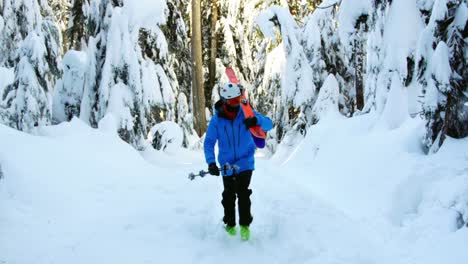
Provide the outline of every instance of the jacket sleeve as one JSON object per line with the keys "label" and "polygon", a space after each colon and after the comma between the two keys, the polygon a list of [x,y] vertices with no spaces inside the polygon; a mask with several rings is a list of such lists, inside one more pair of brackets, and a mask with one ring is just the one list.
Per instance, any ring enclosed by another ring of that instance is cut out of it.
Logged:
{"label": "jacket sleeve", "polygon": [[273,128],[273,124],[271,119],[268,117],[264,116],[260,114],[256,111],[254,109],[254,113],[257,118],[257,123],[264,131],[268,131],[272,129]]}
{"label": "jacket sleeve", "polygon": [[205,159],[207,163],[207,164],[216,163],[216,161],[214,149],[216,142],[218,138],[216,124],[217,126],[217,119],[214,115],[211,119],[206,132],[204,143],[204,149]]}

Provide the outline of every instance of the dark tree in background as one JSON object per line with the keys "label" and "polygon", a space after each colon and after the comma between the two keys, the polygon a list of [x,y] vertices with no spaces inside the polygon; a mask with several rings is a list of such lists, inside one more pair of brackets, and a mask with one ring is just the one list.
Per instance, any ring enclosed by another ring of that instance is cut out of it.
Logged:
{"label": "dark tree in background", "polygon": [[211,21],[210,34],[210,46],[209,73],[209,77],[208,86],[206,90],[210,92],[206,97],[207,103],[210,104],[211,95],[212,87],[214,87],[216,80],[216,62],[218,46],[218,36],[216,30],[216,25],[218,21],[218,0],[211,0]]}
{"label": "dark tree in background", "polygon": [[86,18],[83,12],[83,1],[87,0],[74,0],[70,12],[69,20],[70,20],[69,26],[66,32],[66,34],[68,41],[67,45],[68,49],[72,49],[81,50],[81,41],[84,36],[85,32],[85,24]]}
{"label": "dark tree in background", "polygon": [[205,96],[204,92],[202,52],[201,16],[201,4],[200,0],[192,0],[192,22],[191,33],[192,65],[192,94],[193,102],[194,124],[194,128],[200,137],[204,134],[207,126],[205,112]]}

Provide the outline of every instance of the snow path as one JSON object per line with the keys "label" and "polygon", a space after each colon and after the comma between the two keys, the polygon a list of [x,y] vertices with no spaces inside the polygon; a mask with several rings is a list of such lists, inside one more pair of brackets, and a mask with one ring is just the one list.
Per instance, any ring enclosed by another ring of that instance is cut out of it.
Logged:
{"label": "snow path", "polygon": [[[182,151],[172,156],[153,151],[139,153],[109,132],[92,129],[77,120],[52,127],[42,128],[37,136],[28,135],[0,125],[0,165],[4,176],[0,181],[0,264],[100,263],[285,263],[337,264],[454,263],[468,256],[465,249],[468,244],[467,228],[458,230],[451,227],[454,211],[440,203],[450,203],[453,196],[463,192],[467,177],[468,141],[450,141],[438,156],[417,158],[412,146],[403,142],[413,142],[415,126],[411,126],[392,132],[393,136],[377,133],[357,137],[354,133],[365,133],[358,118],[332,128],[316,127],[312,132],[314,140],[306,142],[285,166],[277,159],[257,159],[257,168],[252,179],[252,209],[254,221],[251,227],[252,239],[246,243],[226,235],[221,220],[223,212],[221,204],[222,181],[220,177],[209,176],[189,181],[186,174],[206,168],[201,152]],[[350,175],[349,170],[355,171],[353,156],[370,158],[368,167],[362,169],[361,173]],[[422,189],[432,186],[429,197]],[[354,140],[343,138],[346,133]],[[361,156],[352,154],[358,149]],[[389,178],[394,174],[401,178]]]}
{"label": "snow path", "polygon": [[185,161],[192,165],[180,164],[174,159],[161,156],[152,166],[130,147],[109,136],[89,129],[73,135],[66,126],[51,136],[37,137],[24,134],[2,127],[1,136],[8,136],[11,140],[3,143],[0,159],[5,176],[0,185],[0,263],[146,263],[238,263],[242,261],[259,263],[382,263],[377,244],[364,235],[372,233],[315,197],[302,187],[277,174],[269,161],[259,160],[252,182],[252,208],[254,216],[251,242],[242,242],[238,237],[232,238],[227,236],[222,229],[222,208],[220,201],[223,181],[218,177],[197,178],[193,183],[187,179],[187,173],[206,167],[200,157],[187,156]]}

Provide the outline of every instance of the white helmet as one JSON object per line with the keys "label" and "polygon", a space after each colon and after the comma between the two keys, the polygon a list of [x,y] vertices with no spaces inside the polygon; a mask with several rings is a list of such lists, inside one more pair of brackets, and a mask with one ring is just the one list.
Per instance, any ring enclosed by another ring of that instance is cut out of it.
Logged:
{"label": "white helmet", "polygon": [[238,85],[228,82],[230,83],[227,83],[221,88],[220,93],[221,98],[226,99],[230,99],[235,98],[241,96],[241,89],[240,85]]}

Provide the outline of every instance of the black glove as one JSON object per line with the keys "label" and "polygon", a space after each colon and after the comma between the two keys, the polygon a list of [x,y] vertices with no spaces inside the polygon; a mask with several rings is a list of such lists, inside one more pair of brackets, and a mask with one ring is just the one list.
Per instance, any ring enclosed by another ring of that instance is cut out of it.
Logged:
{"label": "black glove", "polygon": [[217,167],[216,163],[210,163],[208,169],[210,174],[212,175],[219,176],[220,174],[219,168]]}
{"label": "black glove", "polygon": [[247,118],[243,121],[247,129],[251,129],[250,128],[255,126],[257,125],[257,121],[258,121],[256,117],[254,116],[255,117],[251,117]]}

